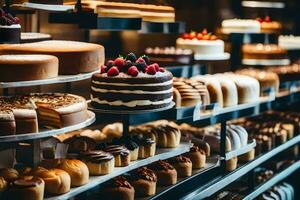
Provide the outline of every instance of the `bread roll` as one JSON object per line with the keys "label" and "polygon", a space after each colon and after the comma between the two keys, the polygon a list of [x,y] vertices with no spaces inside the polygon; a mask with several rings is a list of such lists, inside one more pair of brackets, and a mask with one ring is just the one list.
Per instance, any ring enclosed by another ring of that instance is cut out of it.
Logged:
{"label": "bread roll", "polygon": [[7,194],[7,199],[16,200],[43,200],[45,184],[42,178],[31,176],[24,176],[12,182]]}
{"label": "bread roll", "polygon": [[1,169],[0,170],[0,177],[3,177],[7,182],[11,182],[15,180],[19,177],[19,175],[18,171],[12,168],[3,168]]}
{"label": "bread roll", "polygon": [[59,164],[58,168],[63,170],[65,171],[70,175],[71,179],[71,187],[75,187],[83,185],[88,183],[89,179],[89,171],[87,166],[82,161],[78,160],[63,160],[61,164]]}
{"label": "bread roll", "polygon": [[70,191],[71,182],[71,178],[69,174],[65,171],[60,169],[52,169],[48,170],[44,170],[36,171],[34,175],[39,177],[43,179],[45,183],[45,192],[49,194],[52,194],[57,195],[66,193]]}

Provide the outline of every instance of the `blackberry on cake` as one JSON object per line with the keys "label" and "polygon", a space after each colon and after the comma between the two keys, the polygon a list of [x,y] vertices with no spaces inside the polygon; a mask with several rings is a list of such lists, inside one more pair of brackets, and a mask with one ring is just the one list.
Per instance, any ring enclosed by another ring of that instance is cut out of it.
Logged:
{"label": "blackberry on cake", "polygon": [[149,64],[150,62],[146,56],[138,57],[133,53],[129,53],[125,58],[121,57],[118,58],[113,61],[111,60],[107,62],[106,66],[102,66],[99,73],[94,74],[92,78],[91,95],[92,106],[99,109],[116,110],[140,110],[155,109],[167,107],[172,103],[173,95],[173,77],[170,72],[160,67],[157,63]]}
{"label": "blackberry on cake", "polygon": [[11,44],[20,42],[21,34],[21,27],[19,18],[13,16],[9,13],[5,13],[5,11],[4,10],[0,8],[0,44],[3,43],[9,43]]}

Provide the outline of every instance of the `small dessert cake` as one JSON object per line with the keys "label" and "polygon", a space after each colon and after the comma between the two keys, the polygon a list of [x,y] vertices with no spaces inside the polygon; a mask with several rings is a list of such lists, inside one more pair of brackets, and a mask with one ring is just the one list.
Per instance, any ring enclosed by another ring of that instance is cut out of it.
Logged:
{"label": "small dessert cake", "polygon": [[154,156],[156,151],[156,143],[154,139],[148,138],[144,138],[143,136],[139,136],[137,135],[133,138],[139,146],[138,158],[141,159],[142,159]]}
{"label": "small dessert cake", "polygon": [[115,162],[114,160],[114,156],[112,154],[101,151],[93,150],[95,151],[91,151],[83,152],[80,154],[80,158],[87,166],[89,170],[90,175],[103,175],[111,173],[113,171]]}
{"label": "small dessert cake", "polygon": [[91,97],[92,106],[96,108],[112,110],[114,109],[121,110],[144,110],[161,108],[169,106],[172,102],[173,96],[173,77],[171,73],[162,68],[161,69],[157,63],[151,64],[150,65],[148,56],[144,56],[137,59],[133,53],[129,53],[125,59],[120,57],[114,60],[109,60],[106,65],[101,66],[100,73],[94,74],[92,78]]}
{"label": "small dessert cake", "polygon": [[173,7],[169,6],[164,6],[141,4],[139,5],[141,12],[142,19],[143,21],[154,22],[174,22],[175,20],[175,10]]}
{"label": "small dessert cake", "polygon": [[260,91],[262,95],[267,90],[273,89],[275,93],[279,91],[279,84],[280,84],[279,80],[279,76],[275,73],[262,70],[260,70],[252,68],[247,68],[249,69],[244,69],[236,71],[237,74],[240,74],[252,77],[258,80],[260,84]]}
{"label": "small dessert cake", "polygon": [[176,44],[177,48],[186,49],[191,49],[194,53],[196,59],[197,57],[198,56],[216,56],[223,55],[224,53],[224,41],[223,41],[219,39],[214,35],[210,33],[209,34],[205,28],[202,32],[198,33],[194,32],[188,33],[184,33],[181,37],[176,40]]}
{"label": "small dessert cake", "polygon": [[16,124],[14,116],[13,111],[9,109],[1,109],[0,112],[0,136],[11,135],[17,134],[16,133]]}
{"label": "small dessert cake", "polygon": [[264,44],[258,43],[260,44],[247,44],[243,45],[242,49],[243,57],[242,63],[246,65],[288,65],[290,62],[287,56],[287,50],[283,49],[277,45],[273,44]]}
{"label": "small dessert cake", "polygon": [[192,50],[190,49],[184,49],[173,47],[157,47],[151,48],[153,47],[149,47],[147,48],[146,48],[145,52],[149,57],[151,61],[158,63],[162,66],[168,66],[187,65],[193,63],[194,59],[194,55]]}
{"label": "small dessert cake", "polygon": [[74,74],[85,73],[94,71],[100,67],[104,62],[105,57],[104,54],[104,47],[100,45],[96,44],[81,42],[74,41],[54,40],[49,40],[45,41],[30,43],[9,45],[5,45],[2,49],[3,54],[43,54],[52,55],[57,57],[59,61],[59,74],[65,75],[66,74]]}
{"label": "small dessert cake", "polygon": [[136,170],[134,170],[131,174],[131,185],[134,187],[136,196],[141,197],[155,195],[156,191],[157,176],[156,175],[153,170],[146,168],[148,167],[143,167]]}
{"label": "small dessert cake", "polygon": [[169,162],[172,166],[173,165],[177,172],[178,177],[183,178],[187,177],[192,175],[192,163],[190,159],[184,156],[177,156],[170,159],[169,158]]}
{"label": "small dessert cake", "polygon": [[121,167],[128,166],[130,163],[130,159],[131,159],[130,155],[130,151],[128,149],[121,145],[109,145],[103,149],[104,151],[109,153],[113,155],[114,157],[115,163],[115,167]]}
{"label": "small dessert cake", "polygon": [[112,142],[115,144],[124,145],[130,152],[130,160],[133,161],[137,160],[138,159],[139,145],[130,137],[122,137],[119,139],[117,139]]}
{"label": "small dessert cake", "polygon": [[38,42],[47,40],[51,40],[52,38],[52,36],[50,34],[34,32],[21,32],[21,43],[25,43]]}
{"label": "small dessert cake", "polygon": [[5,13],[5,11],[4,10],[0,8],[0,44],[3,43],[13,44],[16,43],[20,43],[21,27],[19,18],[13,16],[9,13]]}
{"label": "small dessert cake", "polygon": [[103,198],[106,199],[111,199],[134,200],[135,193],[134,186],[133,188],[129,182],[128,182],[124,176],[119,176],[111,180],[105,185],[103,189],[101,189],[101,195],[103,195]]}
{"label": "small dessert cake", "polygon": [[0,55],[0,81],[5,82],[23,81],[40,80],[54,78],[58,76],[58,60],[55,56],[47,55]]}
{"label": "small dessert cake", "polygon": [[174,127],[167,124],[166,125],[162,124],[160,125],[151,127],[151,131],[156,135],[156,142],[158,147],[165,148],[174,148],[178,146],[179,146],[180,143],[181,133],[179,129]]}
{"label": "small dessert cake", "polygon": [[191,160],[192,164],[192,168],[195,169],[200,169],[205,167],[206,163],[206,156],[204,150],[200,149],[198,146],[194,145],[193,145],[190,150],[190,152],[184,154],[184,156],[188,157]]}
{"label": "small dessert cake", "polygon": [[177,172],[175,168],[172,165],[165,161],[160,160],[150,165],[149,168],[153,170],[156,173],[157,177],[157,184],[160,186],[166,186],[173,185],[177,183]]}
{"label": "small dessert cake", "polygon": [[300,48],[300,36],[288,35],[280,35],[278,39],[278,45],[282,48],[288,50],[299,50]]}
{"label": "small dessert cake", "polygon": [[280,23],[276,21],[272,21],[270,17],[268,16],[264,17],[266,18],[259,18],[255,19],[261,24],[261,32],[264,33],[277,33],[281,31],[282,27],[281,23]]}
{"label": "small dessert cake", "polygon": [[226,34],[235,33],[258,33],[261,31],[261,27],[260,23],[256,20],[244,19],[226,19],[228,20],[223,20],[222,25],[222,32]]}

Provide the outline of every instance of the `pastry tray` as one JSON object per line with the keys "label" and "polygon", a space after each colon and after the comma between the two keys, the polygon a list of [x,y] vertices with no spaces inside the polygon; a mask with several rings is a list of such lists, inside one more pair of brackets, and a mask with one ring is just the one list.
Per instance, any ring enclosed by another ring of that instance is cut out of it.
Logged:
{"label": "pastry tray", "polygon": [[285,8],[285,2],[278,2],[262,1],[242,1],[241,3],[243,7],[254,8],[272,8],[281,9]]}
{"label": "pastry tray", "polygon": [[245,146],[241,148],[231,151],[226,153],[225,158],[225,160],[229,160],[233,158],[234,157],[236,157],[244,154],[250,151],[254,148],[256,147],[256,140],[254,139],[251,141]]}
{"label": "pastry tray", "polygon": [[72,82],[84,80],[89,79],[93,76],[92,75],[100,71],[98,70],[96,71],[95,71],[87,73],[83,73],[75,75],[59,75],[58,77],[50,79],[38,80],[26,81],[8,82],[0,82],[0,88],[10,88],[23,87],[27,87],[34,86],[51,84],[62,83]]}
{"label": "pastry tray", "polygon": [[159,160],[164,160],[187,152],[190,150],[191,144],[190,142],[181,142],[181,144],[176,148],[157,148],[155,156],[140,160],[132,162],[131,162],[129,166],[123,167],[116,167],[113,172],[107,175],[99,176],[90,176],[89,183],[85,185],[74,188],[71,189],[71,191],[65,194],[57,196],[47,197],[43,199],[48,200],[64,200],[69,199],[73,197],[91,189],[115,177],[140,167],[150,164]]}
{"label": "pastry tray", "polygon": [[140,31],[140,33],[158,33],[173,34],[185,33],[186,27],[185,22],[164,22],[166,23],[160,22],[149,22],[143,21],[142,23],[142,27]]}
{"label": "pastry tray", "polygon": [[79,123],[75,125],[70,126],[59,129],[45,129],[47,128],[40,129],[40,131],[36,133],[21,134],[5,136],[0,136],[0,143],[9,142],[15,142],[29,140],[45,138],[50,136],[62,134],[72,131],[78,130],[79,129],[84,128],[94,123],[96,119],[94,112],[88,111],[88,118],[86,121]]}
{"label": "pastry tray", "polygon": [[243,65],[260,66],[272,66],[277,65],[275,66],[280,65],[288,65],[290,64],[290,60],[288,59],[242,59],[242,63]]}

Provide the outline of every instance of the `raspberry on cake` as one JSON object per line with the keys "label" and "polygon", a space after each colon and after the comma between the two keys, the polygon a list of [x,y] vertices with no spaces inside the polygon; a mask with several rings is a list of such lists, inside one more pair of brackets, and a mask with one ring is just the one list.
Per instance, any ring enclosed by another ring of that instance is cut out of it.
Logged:
{"label": "raspberry on cake", "polygon": [[194,52],[195,56],[199,56],[208,55],[208,56],[215,55],[223,55],[224,53],[224,41],[223,41],[219,39],[214,35],[210,33],[209,34],[205,28],[202,32],[198,33],[194,32],[188,33],[184,33],[181,37],[176,40],[176,44],[177,48],[186,49],[190,49]]}
{"label": "raspberry on cake", "polygon": [[281,23],[280,23],[276,21],[272,21],[270,17],[268,16],[264,17],[266,18],[259,18],[255,19],[259,22],[260,22],[261,26],[261,32],[266,33],[273,33],[280,32],[282,28],[282,27]]}
{"label": "raspberry on cake", "polygon": [[4,10],[0,8],[0,44],[3,43],[18,43],[20,42],[21,34],[21,27],[19,18],[17,17],[12,16],[10,13],[5,13],[5,11]]}
{"label": "raspberry on cake", "polygon": [[120,57],[115,59],[114,61],[110,60],[107,62],[106,66],[102,66],[99,73],[94,74],[92,78],[91,97],[92,105],[96,108],[105,109],[132,110],[153,109],[167,107],[172,103],[173,85],[173,77],[171,73],[162,68],[156,63],[150,64],[148,56],[144,56],[137,58],[132,52],[124,58]]}

